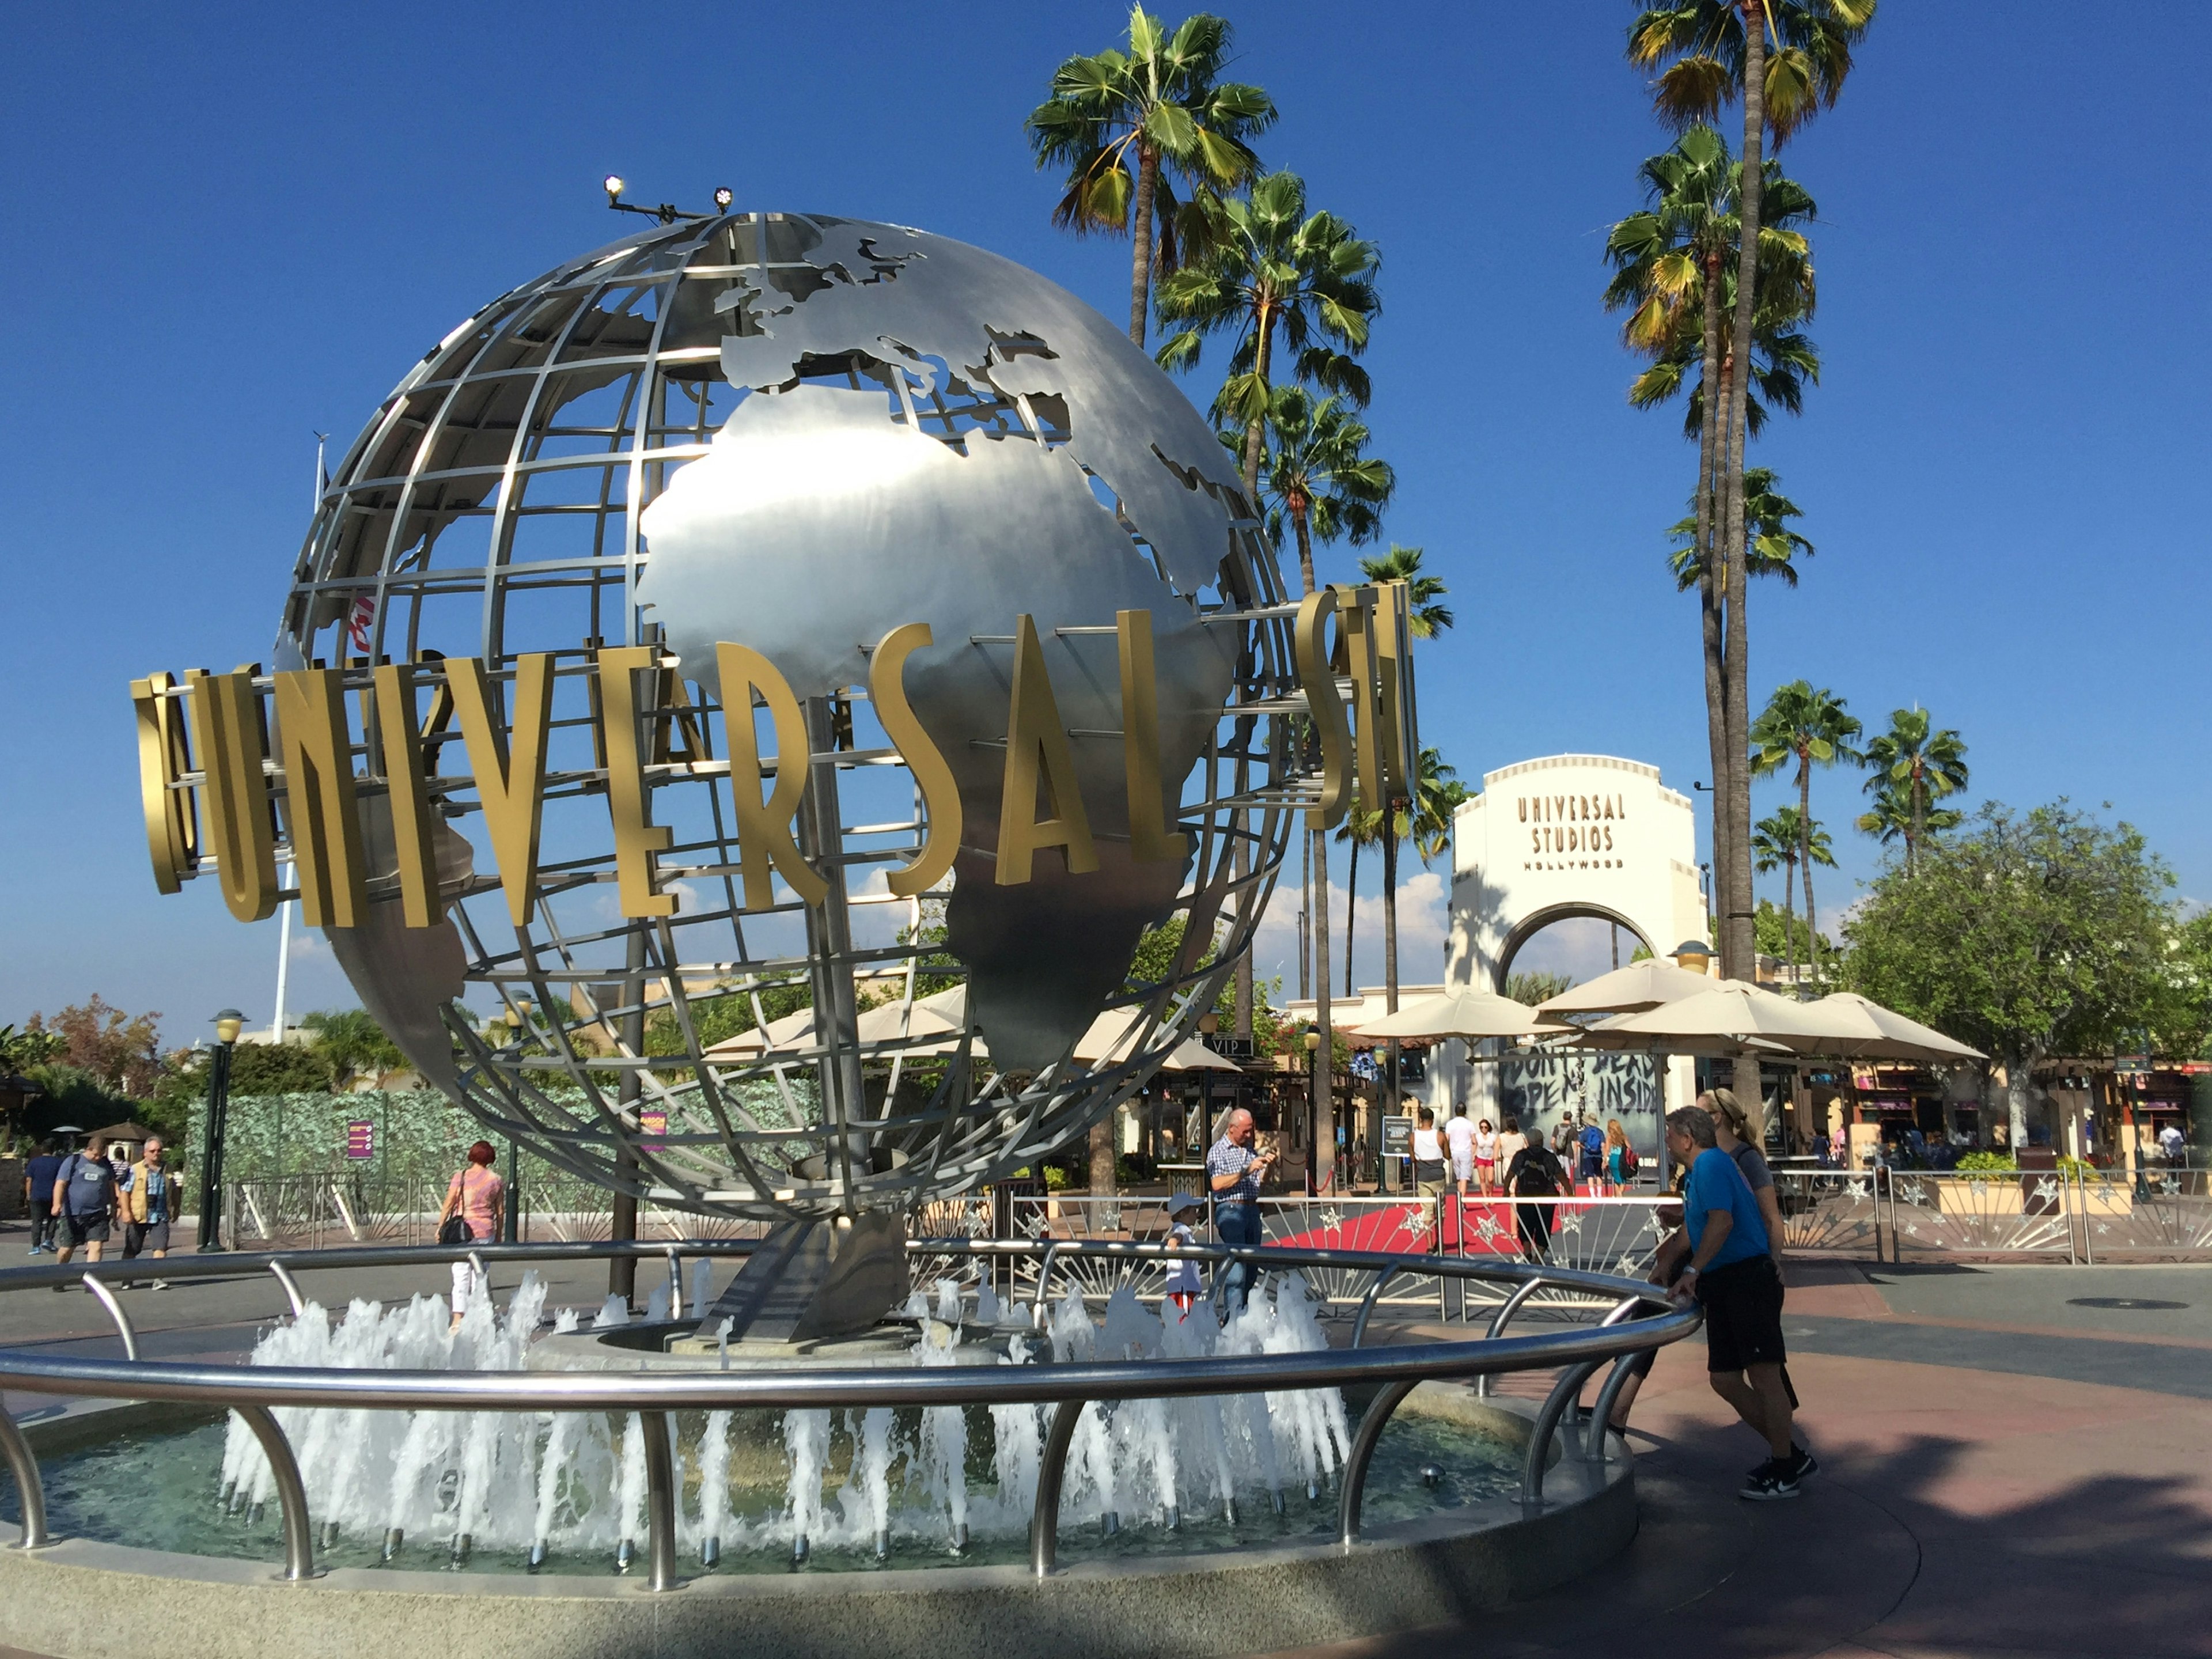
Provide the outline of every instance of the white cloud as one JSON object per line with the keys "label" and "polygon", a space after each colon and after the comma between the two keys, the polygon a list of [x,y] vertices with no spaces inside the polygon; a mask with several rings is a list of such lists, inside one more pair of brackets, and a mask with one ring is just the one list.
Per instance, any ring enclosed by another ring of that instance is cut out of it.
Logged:
{"label": "white cloud", "polygon": [[[1402,985],[1442,982],[1449,913],[1447,885],[1441,872],[1419,868],[1401,881],[1398,890],[1399,976]],[[1258,930],[1252,954],[1255,970],[1261,976],[1280,975],[1287,995],[1296,995],[1297,982],[1297,917],[1300,893],[1295,865],[1285,871]],[[1364,881],[1353,911],[1352,945],[1353,981],[1359,986],[1381,984],[1384,975],[1384,902],[1378,885]],[[1328,921],[1332,986],[1340,990],[1343,984],[1346,934],[1346,888],[1333,881],[1330,886]]]}

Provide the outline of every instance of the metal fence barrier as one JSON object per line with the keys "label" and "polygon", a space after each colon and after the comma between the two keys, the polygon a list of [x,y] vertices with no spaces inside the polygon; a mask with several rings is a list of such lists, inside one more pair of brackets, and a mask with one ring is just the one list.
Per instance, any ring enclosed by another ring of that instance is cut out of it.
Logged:
{"label": "metal fence barrier", "polygon": [[[1078,1415],[1089,1402],[1363,1385],[1376,1386],[1342,1471],[1338,1532],[1346,1548],[1358,1541],[1366,1467],[1389,1417],[1420,1381],[1565,1367],[1540,1413],[1522,1464],[1522,1501],[1540,1509],[1553,1438],[1577,1393],[1599,1364],[1614,1362],[1613,1388],[1634,1356],[1687,1336],[1701,1322],[1695,1307],[1677,1307],[1656,1288],[1606,1274],[1474,1256],[1451,1259],[1370,1251],[1209,1245],[1179,1247],[1129,1240],[994,1239],[941,1236],[909,1241],[915,1255],[1038,1261],[1032,1318],[1041,1324],[1056,1262],[1246,1261],[1264,1271],[1356,1272],[1371,1278],[1374,1290],[1406,1271],[1505,1286],[1516,1307],[1546,1288],[1610,1305],[1604,1322],[1510,1337],[1493,1321],[1493,1334],[1465,1341],[1194,1359],[913,1369],[769,1366],[749,1370],[453,1372],[180,1364],[139,1359],[130,1321],[111,1293],[101,1296],[125,1346],[124,1360],[68,1358],[0,1348],[0,1386],[38,1394],[216,1405],[239,1413],[262,1444],[280,1498],[285,1546],[284,1580],[313,1577],[313,1531],[297,1461],[270,1407],[640,1413],[647,1438],[648,1586],[657,1591],[677,1587],[676,1486],[667,1419],[671,1411],[1035,1404],[1054,1405],[1030,1525],[1030,1569],[1041,1579],[1054,1568],[1061,1476]],[[296,1316],[306,1311],[295,1273],[473,1260],[481,1264],[665,1257],[678,1308],[684,1259],[744,1255],[751,1241],[698,1239],[674,1243],[531,1243],[470,1249],[376,1248],[47,1266],[0,1271],[0,1293],[82,1280],[100,1291],[158,1275],[174,1280],[269,1271],[282,1284]],[[47,1545],[43,1488],[34,1453],[9,1415],[0,1412],[0,1449],[21,1496],[21,1549]],[[1582,1458],[1601,1463],[1606,1455],[1601,1419],[1579,1435]]]}

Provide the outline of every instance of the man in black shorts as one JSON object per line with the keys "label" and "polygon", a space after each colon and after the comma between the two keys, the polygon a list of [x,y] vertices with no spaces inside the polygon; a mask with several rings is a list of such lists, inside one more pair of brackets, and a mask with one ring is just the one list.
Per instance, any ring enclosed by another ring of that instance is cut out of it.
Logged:
{"label": "man in black shorts", "polygon": [[117,1194],[113,1170],[104,1156],[103,1139],[94,1135],[82,1152],[65,1160],[56,1177],[52,1204],[60,1227],[57,1261],[65,1264],[77,1248],[85,1248],[88,1262],[100,1262],[108,1236]]}
{"label": "man in black shorts", "polygon": [[1786,1358],[1781,1322],[1783,1288],[1756,1201],[1735,1161],[1717,1149],[1711,1115],[1700,1108],[1689,1106],[1667,1115],[1668,1152],[1689,1173],[1684,1189],[1684,1225],[1692,1251],[1670,1286],[1676,1297],[1695,1297],[1704,1309],[1711,1385],[1767,1443],[1770,1459],[1748,1473],[1740,1496],[1760,1500],[1795,1498],[1800,1480],[1818,1467],[1809,1454],[1794,1443],[1794,1402],[1783,1370]]}

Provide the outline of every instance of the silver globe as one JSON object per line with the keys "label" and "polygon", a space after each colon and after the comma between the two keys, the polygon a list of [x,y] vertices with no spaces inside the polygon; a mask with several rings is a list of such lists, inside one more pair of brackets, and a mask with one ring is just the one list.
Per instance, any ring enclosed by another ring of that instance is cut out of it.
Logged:
{"label": "silver globe", "polygon": [[[425,354],[355,441],[325,492],[284,611],[277,667],[479,657],[495,675],[527,651],[556,655],[538,898],[523,926],[509,923],[462,746],[433,712],[426,732],[445,816],[436,859],[446,920],[410,931],[387,902],[330,940],[356,991],[422,1073],[492,1130],[614,1190],[706,1213],[814,1217],[956,1195],[1056,1149],[1140,1087],[1208,1008],[1258,921],[1309,782],[1294,757],[1297,692],[1287,596],[1228,453],[1177,388],[1103,317],[1034,273],[975,248],[903,228],[815,216],[744,213],[644,230],[495,299]],[[803,701],[812,755],[799,844],[830,894],[810,907],[780,884],[771,909],[744,908],[715,653],[725,640],[763,652]],[[1012,645],[1019,615],[1034,617],[1098,848],[1098,870],[1073,875],[1047,850],[1026,885],[994,883]],[[592,666],[599,648],[657,647],[667,706],[647,768],[653,821],[673,832],[657,872],[676,915],[635,920],[618,902]],[[934,633],[907,668],[912,705],[954,772],[966,824],[952,872],[927,896],[894,897],[883,874],[914,858],[926,827],[921,794],[867,708],[868,650],[890,628],[917,620]],[[1189,853],[1180,863],[1131,857],[1115,624],[1123,611],[1149,611],[1155,641],[1162,776]],[[391,834],[366,823],[372,896],[391,887]],[[1182,944],[1132,976],[1140,939],[1180,921]],[[477,1029],[454,1006],[474,987],[507,1011]]]}

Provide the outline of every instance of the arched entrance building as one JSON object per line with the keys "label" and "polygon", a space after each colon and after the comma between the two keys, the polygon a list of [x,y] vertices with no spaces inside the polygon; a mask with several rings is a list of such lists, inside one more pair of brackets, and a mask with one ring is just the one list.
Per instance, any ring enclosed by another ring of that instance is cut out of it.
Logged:
{"label": "arched entrance building", "polygon": [[[1696,859],[1695,809],[1690,799],[1663,785],[1657,768],[1608,756],[1562,755],[1518,763],[1484,775],[1482,791],[1459,807],[1455,819],[1454,868],[1446,959],[1446,988],[1503,990],[1522,945],[1552,922],[1583,915],[1613,922],[1655,954],[1707,934],[1706,907]],[[1446,1043],[1428,1072],[1431,1102],[1443,1111],[1455,1097],[1496,1122],[1509,1109],[1546,1131],[1564,1113],[1620,1117],[1645,1157],[1655,1152],[1662,1105],[1648,1057],[1596,1055],[1469,1064],[1464,1043]],[[1667,1066],[1666,1105],[1685,1103],[1692,1095],[1692,1063],[1677,1059]]]}

